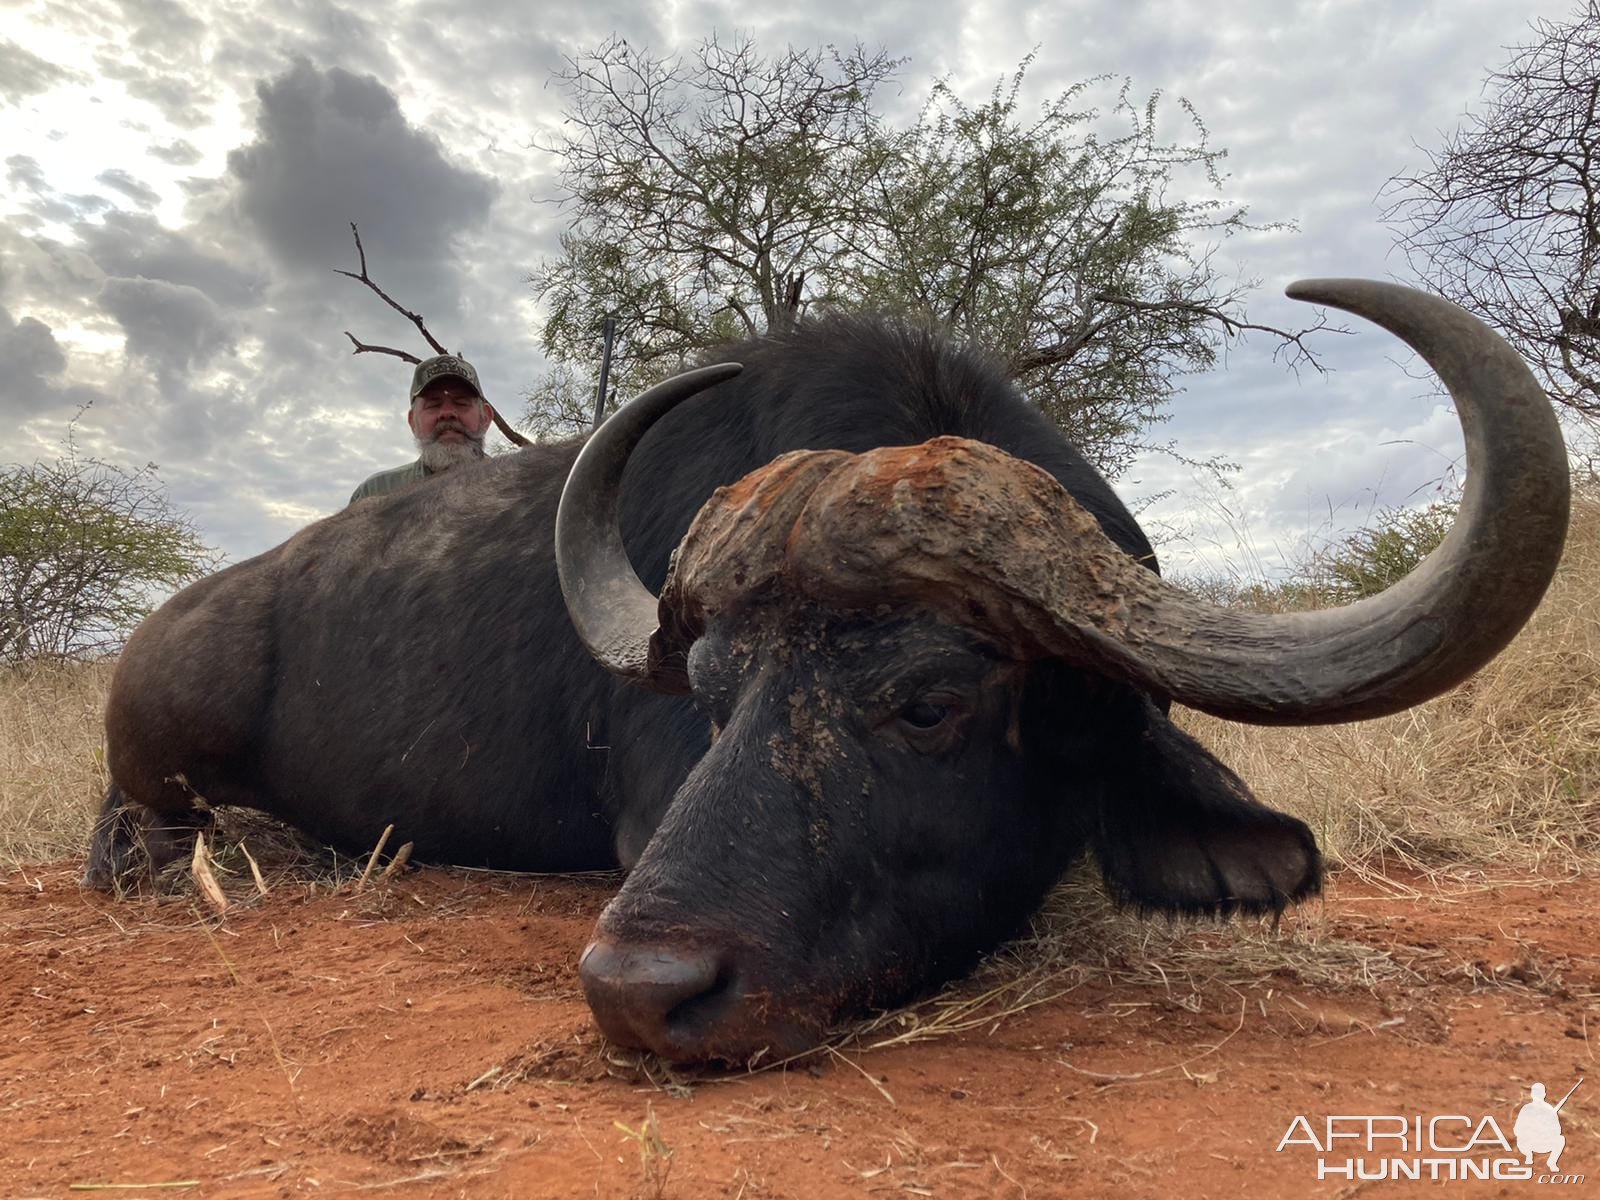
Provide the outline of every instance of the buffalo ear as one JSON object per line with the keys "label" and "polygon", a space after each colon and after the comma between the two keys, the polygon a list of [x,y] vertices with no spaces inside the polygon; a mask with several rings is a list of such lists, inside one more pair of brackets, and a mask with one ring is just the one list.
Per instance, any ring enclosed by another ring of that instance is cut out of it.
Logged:
{"label": "buffalo ear", "polygon": [[1314,836],[1302,821],[1259,804],[1238,776],[1169,720],[1156,706],[1141,697],[1135,702],[1142,709],[1129,750],[1102,791],[1089,833],[1109,891],[1117,900],[1142,907],[1185,913],[1275,912],[1320,890],[1322,867]]}

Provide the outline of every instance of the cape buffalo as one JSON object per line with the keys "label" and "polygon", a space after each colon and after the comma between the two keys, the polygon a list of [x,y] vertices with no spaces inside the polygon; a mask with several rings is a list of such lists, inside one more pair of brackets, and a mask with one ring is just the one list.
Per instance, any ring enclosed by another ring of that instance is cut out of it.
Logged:
{"label": "cape buffalo", "polygon": [[1275,911],[1319,888],[1319,853],[1304,823],[1261,806],[1232,772],[1167,719],[1167,698],[1246,722],[1345,721],[1400,710],[1459,682],[1504,646],[1538,601],[1558,560],[1568,512],[1566,455],[1545,395],[1510,348],[1456,306],[1392,285],[1343,280],[1297,284],[1290,295],[1361,313],[1416,347],[1450,388],[1466,432],[1469,471],[1457,526],[1423,566],[1384,595],[1329,612],[1263,616],[1213,608],[1162,582],[1136,522],[1080,454],[980,355],[897,321],[831,318],[734,348],[738,362],[681,375],[640,396],[587,440],[532,447],[356,505],[181,592],[139,627],[119,661],[107,710],[108,798],[90,850],[89,881],[105,887],[136,866],[140,839],[159,861],[205,816],[196,803],[255,806],[353,853],[370,848],[386,823],[430,861],[551,871],[622,864],[631,873],[601,918],[579,968],[591,1007],[608,1037],[683,1060],[797,1051],[840,1015],[892,1003],[954,975],[1020,925],[1075,856],[1092,851],[1114,896],[1142,907],[1182,912]]}

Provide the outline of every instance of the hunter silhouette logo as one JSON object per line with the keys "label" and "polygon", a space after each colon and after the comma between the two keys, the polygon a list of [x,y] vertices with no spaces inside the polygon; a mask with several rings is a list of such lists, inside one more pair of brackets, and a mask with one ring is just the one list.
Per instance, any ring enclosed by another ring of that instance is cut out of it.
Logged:
{"label": "hunter silhouette logo", "polygon": [[1518,1151],[1524,1154],[1527,1163],[1531,1165],[1535,1154],[1548,1154],[1547,1165],[1550,1172],[1557,1171],[1559,1158],[1565,1147],[1566,1140],[1561,1131],[1559,1112],[1583,1081],[1582,1077],[1554,1107],[1545,1101],[1546,1090],[1543,1083],[1534,1083],[1530,1090],[1530,1100],[1522,1106],[1516,1118],[1513,1129]]}
{"label": "hunter silhouette logo", "polygon": [[[1303,1114],[1294,1117],[1276,1148],[1279,1153],[1301,1146],[1316,1152],[1316,1179],[1340,1178],[1353,1181],[1404,1180],[1450,1181],[1461,1180],[1525,1181],[1540,1184],[1581,1184],[1586,1180],[1583,1174],[1556,1174],[1566,1146],[1559,1113],[1584,1081],[1581,1077],[1556,1104],[1548,1103],[1544,1083],[1531,1084],[1528,1100],[1518,1108],[1509,1139],[1494,1115],[1443,1114],[1434,1116],[1393,1114],[1329,1115],[1315,1123]],[[1542,1169],[1535,1166],[1536,1155],[1545,1157]]]}

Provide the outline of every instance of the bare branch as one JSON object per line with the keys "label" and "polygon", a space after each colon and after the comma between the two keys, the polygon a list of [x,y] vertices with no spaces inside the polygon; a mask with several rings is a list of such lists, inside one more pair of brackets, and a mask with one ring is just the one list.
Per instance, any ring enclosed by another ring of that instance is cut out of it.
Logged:
{"label": "bare branch", "polygon": [[[350,224],[358,253],[360,268],[359,273],[335,268],[337,273],[356,280],[365,285],[393,309],[411,321],[436,354],[447,354],[447,350],[429,331],[422,316],[405,308],[394,300],[372,280],[369,274],[366,256],[356,223]],[[345,335],[353,345],[353,354],[374,353],[396,357],[412,364],[419,364],[422,359],[408,351],[393,347],[364,343],[347,330]],[[496,428],[517,447],[531,444],[530,440],[510,426],[497,409],[491,405],[492,418]]]}
{"label": "bare branch", "polygon": [[1229,338],[1252,332],[1268,334],[1279,342],[1273,357],[1286,356],[1289,367],[1295,371],[1301,366],[1309,366],[1322,375],[1328,371],[1305,340],[1312,334],[1325,333],[1348,335],[1351,331],[1346,325],[1330,325],[1325,310],[1317,309],[1317,319],[1313,324],[1294,330],[1249,321],[1217,305],[1188,300],[1149,301],[1108,293],[1098,293],[1094,299],[1134,312],[1185,312],[1202,317],[1220,327]]}
{"label": "bare branch", "polygon": [[384,346],[368,344],[359,341],[348,329],[344,335],[351,341],[354,348],[352,354],[375,353],[393,356],[412,364],[417,364],[422,361],[418,356],[402,349]]}
{"label": "bare branch", "polygon": [[519,446],[529,446],[532,441],[517,431],[507,422],[498,409],[491,406],[492,419],[496,428],[512,443]]}
{"label": "bare branch", "polygon": [[[350,225],[358,253],[360,268],[359,273],[335,268],[337,273],[358,281],[367,287],[392,309],[411,321],[436,354],[447,354],[447,350],[429,331],[421,315],[405,308],[386,293],[368,274],[367,261],[356,223],[351,221]],[[356,353],[362,352],[358,341]],[[350,340],[357,342],[353,335]]]}

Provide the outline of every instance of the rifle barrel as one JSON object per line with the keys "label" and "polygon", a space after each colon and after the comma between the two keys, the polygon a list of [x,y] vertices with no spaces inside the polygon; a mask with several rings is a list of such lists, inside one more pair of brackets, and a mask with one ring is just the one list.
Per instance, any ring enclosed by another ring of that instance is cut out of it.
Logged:
{"label": "rifle barrel", "polygon": [[603,419],[613,345],[617,322],[615,315],[609,315],[604,319],[603,349],[596,395],[592,429],[598,429]]}
{"label": "rifle barrel", "polygon": [[1554,1107],[1557,1112],[1560,1109],[1583,1082],[1585,1078],[1581,1077]]}

